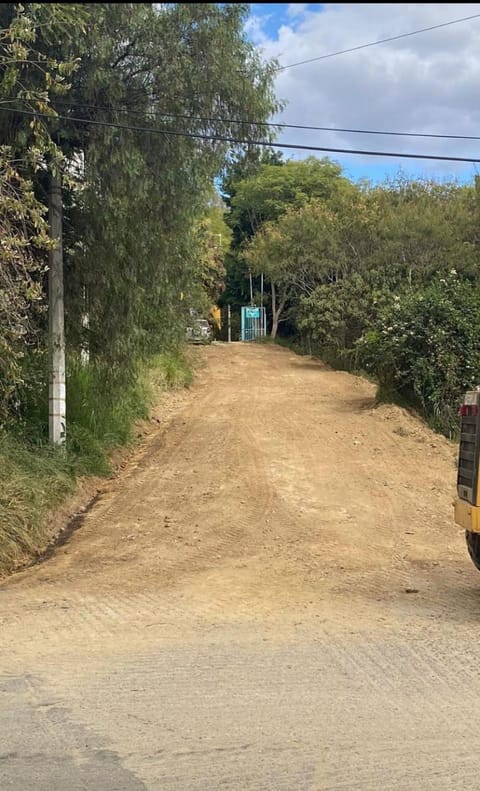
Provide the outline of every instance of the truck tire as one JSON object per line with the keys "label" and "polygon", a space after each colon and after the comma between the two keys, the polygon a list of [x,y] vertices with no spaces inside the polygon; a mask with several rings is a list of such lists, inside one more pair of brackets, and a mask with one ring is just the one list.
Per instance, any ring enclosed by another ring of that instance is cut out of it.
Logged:
{"label": "truck tire", "polygon": [[476,568],[480,570],[480,533],[472,532],[467,530],[465,533],[467,546],[470,557]]}

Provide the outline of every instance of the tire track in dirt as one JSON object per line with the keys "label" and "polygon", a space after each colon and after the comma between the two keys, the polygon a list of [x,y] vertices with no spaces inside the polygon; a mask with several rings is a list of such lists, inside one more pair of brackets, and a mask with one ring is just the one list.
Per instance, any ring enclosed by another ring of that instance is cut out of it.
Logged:
{"label": "tire track in dirt", "polygon": [[451,517],[451,494],[455,481],[454,446],[436,436],[402,409],[372,406],[372,384],[278,348],[233,344],[202,349],[205,366],[192,390],[87,516],[84,526],[48,561],[0,586],[0,722],[5,750],[0,747],[0,785],[13,791],[93,788],[97,791],[202,791],[206,788],[236,791],[363,791],[394,790],[477,791],[477,770],[472,758],[480,744],[478,734],[480,583]]}
{"label": "tire track in dirt", "polygon": [[[182,620],[186,626],[222,619],[263,617],[295,618],[297,613],[344,622],[353,609],[360,621],[373,615],[376,623],[395,609],[403,620],[415,607],[437,617],[447,610],[452,618],[452,597],[442,586],[446,579],[465,608],[475,595],[472,576],[461,577],[466,555],[451,524],[450,493],[454,482],[453,447],[405,412],[394,407],[372,408],[373,385],[359,378],[331,370],[314,360],[277,348],[232,344],[201,350],[206,364],[193,388],[166,427],[162,427],[128,471],[87,515],[84,526],[52,560],[0,589],[0,599],[14,605],[3,616],[5,623],[31,618],[36,627],[24,636],[50,633],[49,642],[77,630],[94,642],[98,633],[113,639],[125,624],[137,638],[145,624]],[[407,587],[420,591],[414,604],[404,592]]]}

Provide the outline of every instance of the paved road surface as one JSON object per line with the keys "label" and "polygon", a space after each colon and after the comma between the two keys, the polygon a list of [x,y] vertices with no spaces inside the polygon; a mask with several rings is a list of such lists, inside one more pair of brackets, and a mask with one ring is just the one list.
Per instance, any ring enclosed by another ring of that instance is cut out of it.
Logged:
{"label": "paved road surface", "polygon": [[0,791],[303,791],[405,791],[478,789],[476,757],[480,744],[480,577],[468,560],[461,532],[453,526],[451,504],[455,479],[455,448],[396,407],[373,407],[373,385],[277,347],[215,345],[199,352],[205,362],[193,389],[170,405],[168,424],[159,427],[105,492],[70,541],[49,560],[0,585]]}

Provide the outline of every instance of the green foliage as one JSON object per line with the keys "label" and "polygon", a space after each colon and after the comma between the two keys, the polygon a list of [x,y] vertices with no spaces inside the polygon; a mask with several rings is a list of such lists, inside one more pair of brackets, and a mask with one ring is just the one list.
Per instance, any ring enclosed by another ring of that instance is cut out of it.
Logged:
{"label": "green foliage", "polygon": [[[33,181],[46,155],[61,159],[61,152],[55,145],[43,120],[2,112],[0,116],[0,132],[3,144],[0,150],[0,225],[2,240],[2,258],[0,268],[0,426],[5,424],[12,413],[16,415],[22,381],[22,359],[26,352],[32,353],[38,342],[36,327],[43,304],[42,274],[45,268],[47,252],[51,247],[45,215],[47,210],[35,194]],[[83,13],[78,5],[48,4],[2,4],[0,11],[0,97],[3,110],[17,108],[55,115],[50,105],[51,97],[65,92],[68,87],[66,80],[74,71],[76,64],[74,60],[50,58],[44,51],[38,34],[41,28],[44,36],[57,34],[67,35],[67,29],[81,31]]]}
{"label": "green foliage", "polygon": [[[146,418],[150,406],[168,388],[179,388],[190,385],[192,378],[192,366],[188,358],[180,351],[159,355],[147,366],[141,367],[128,387],[124,386],[114,393],[105,386],[105,371],[94,366],[83,366],[79,360],[71,359],[68,374],[68,408],[69,416],[67,450],[53,449],[46,444],[47,438],[41,441],[30,430],[48,411],[47,392],[29,391],[30,402],[24,401],[23,422],[18,421],[16,436],[0,431],[0,573],[13,569],[19,563],[42,550],[51,538],[46,518],[48,512],[75,488],[76,478],[81,475],[107,475],[111,473],[110,456],[115,448],[133,442],[135,422]],[[34,379],[35,362],[29,375]]]}
{"label": "green foliage", "polygon": [[342,216],[331,207],[342,203],[347,196],[346,187],[337,170],[327,170],[326,178],[323,169],[309,168],[308,175],[312,176],[310,170],[322,175],[319,190],[329,188],[324,199],[312,198],[299,206],[292,205],[284,208],[277,222],[266,222],[245,246],[244,257],[250,270],[257,275],[263,272],[271,290],[272,334],[274,338],[284,310],[288,304],[310,295],[320,283],[327,282],[333,283],[349,270],[350,250],[345,246],[343,237]]}
{"label": "green foliage", "polygon": [[[108,474],[110,450],[131,440],[134,422],[146,416],[154,388],[187,384],[192,374],[179,353],[191,305],[209,307],[223,287],[223,263],[230,233],[222,219],[222,206],[212,201],[212,187],[232,153],[217,137],[248,138],[264,137],[263,121],[279,108],[273,89],[275,62],[265,63],[244,32],[248,5],[203,3],[153,5],[144,3],[6,4],[0,7],[0,97],[4,111],[0,118],[0,134],[9,147],[0,151],[0,219],[3,249],[0,271],[0,428],[9,432],[5,457],[18,459],[9,466],[18,501],[8,499],[0,534],[0,545],[11,560],[8,519],[27,526],[20,552],[38,544],[35,524],[56,495],[29,506],[27,488],[19,481],[22,465],[31,466],[29,446],[38,446],[40,458],[51,459],[44,447],[48,423],[47,331],[45,311],[47,253],[52,245],[45,222],[49,172],[60,172],[63,180],[65,297],[67,352],[67,456],[51,456],[52,491],[66,492],[77,473]],[[51,478],[39,474],[38,497]],[[155,366],[155,383],[145,372]]]}
{"label": "green foliage", "polygon": [[[0,165],[0,217],[8,258],[0,274],[0,386],[0,421],[14,423],[28,413],[19,402],[19,388],[30,388],[21,378],[22,355],[46,348],[45,318],[33,316],[33,307],[45,300],[45,266],[49,243],[45,222],[47,167],[63,170],[65,284],[67,350],[73,359],[86,349],[112,388],[129,387],[139,363],[160,352],[175,348],[185,332],[188,306],[208,306],[223,288],[223,261],[230,231],[222,220],[222,206],[212,202],[212,182],[222,171],[229,153],[228,145],[207,136],[212,134],[236,138],[260,136],[262,122],[279,107],[273,91],[274,63],[264,63],[243,30],[249,7],[243,4],[98,4],[3,4],[0,13],[0,94],[3,105],[12,111],[0,117],[1,136],[12,147],[3,150]],[[49,115],[49,120],[22,115],[23,110]],[[11,157],[20,163],[16,170],[10,165]]]}
{"label": "green foliage", "polygon": [[111,386],[108,373],[101,364],[93,365],[83,365],[80,360],[71,357],[69,361],[67,380],[67,413],[69,417],[69,424],[87,431],[107,449],[128,443],[131,438],[131,427],[134,420],[147,417],[148,395],[139,377],[133,377],[130,383],[121,387],[115,392]]}
{"label": "green foliage", "polygon": [[75,483],[72,465],[62,452],[53,450],[47,447],[32,447],[1,432],[0,437],[0,572],[11,570],[22,561],[44,548],[48,533],[45,517],[49,509],[60,502],[67,494],[73,491]]}
{"label": "green foliage", "polygon": [[327,159],[319,160],[313,157],[300,161],[289,161],[283,164],[262,164],[257,173],[238,182],[235,186],[235,193],[231,201],[232,210],[228,218],[229,225],[233,228],[243,228],[244,238],[249,238],[258,231],[264,223],[277,221],[287,210],[301,207],[308,201],[318,197],[327,202],[334,191],[338,190],[340,181],[345,190],[349,189],[349,182],[341,176],[341,167]]}
{"label": "green foliage", "polygon": [[[210,202],[213,178],[223,169],[228,147],[216,141],[157,134],[163,127],[195,136],[212,132],[212,121],[201,120],[216,117],[240,120],[215,122],[213,131],[219,135],[241,137],[259,134],[259,128],[248,119],[264,120],[277,106],[272,90],[273,64],[262,65],[257,52],[247,41],[242,30],[247,9],[244,5],[194,4],[170,4],[159,10],[143,4],[96,4],[89,7],[95,23],[89,29],[85,56],[77,72],[68,98],[75,115],[87,113],[93,120],[111,120],[112,112],[122,123],[140,125],[154,131],[141,133],[95,126],[79,134],[77,145],[83,150],[86,179],[80,191],[73,192],[70,203],[67,263],[68,339],[76,349],[88,345],[92,354],[128,377],[137,360],[175,345],[185,332],[186,309],[216,298],[223,282],[223,259],[213,234],[223,234],[222,251],[228,235],[213,229],[221,223]],[[82,318],[88,313],[88,329]],[[172,120],[168,112],[181,116]]]}
{"label": "green foliage", "polygon": [[475,276],[478,270],[477,217],[474,192],[471,186],[462,186],[455,183],[438,184],[427,180],[409,181],[402,176],[396,180],[376,188],[367,194],[368,205],[374,218],[371,228],[375,232],[374,243],[368,253],[369,264],[381,272],[390,283],[407,281],[415,286],[428,282],[432,274],[447,274],[453,267],[462,275]]}
{"label": "green foliage", "polygon": [[[56,114],[51,104],[53,97],[65,96],[70,87],[70,80],[79,64],[72,47],[74,37],[78,41],[85,32],[87,10],[80,4],[35,3],[25,4],[2,3],[0,7],[0,94],[4,110],[7,106],[13,112],[0,114],[0,130],[3,142],[14,149],[16,162],[36,173],[47,155],[59,164],[63,158],[62,151],[52,136],[49,124],[35,112],[54,118]],[[13,109],[33,111],[34,116],[15,114]],[[63,41],[63,54],[53,50],[57,41]]]}
{"label": "green foliage", "polygon": [[[198,301],[199,312],[208,312],[210,305],[216,304],[220,295],[224,288],[225,270],[224,264],[225,254],[230,245],[231,231],[225,223],[223,217],[223,209],[219,206],[211,206],[204,217],[198,221],[196,229],[197,259],[197,266],[198,270],[197,281],[205,298],[202,306],[200,297]],[[198,307],[191,304],[192,308]]]}
{"label": "green foliage", "polygon": [[[271,293],[272,331],[274,336],[292,290],[291,275],[296,272],[301,257],[309,256],[309,249],[301,237],[306,233],[314,237],[317,248],[321,237],[314,226],[321,214],[327,226],[327,208],[349,198],[355,191],[350,182],[342,176],[340,166],[326,158],[321,160],[311,157],[305,160],[284,162],[274,154],[266,152],[264,161],[247,156],[243,163],[236,162],[224,184],[224,189],[229,191],[227,202],[231,210],[225,217],[233,232],[232,251],[226,259],[227,277],[223,304],[229,302],[236,307],[245,303],[249,298],[247,279],[249,272],[257,276],[254,289],[260,291],[259,278],[262,272],[266,277],[264,285]],[[293,239],[294,228],[299,221],[301,226]],[[313,207],[310,211],[302,212],[308,204]],[[302,278],[299,273],[297,286]]]}
{"label": "green foliage", "polygon": [[380,294],[374,291],[362,275],[354,272],[351,276],[342,278],[332,283],[324,283],[316,287],[312,293],[300,298],[295,315],[299,336],[308,346],[311,351],[321,354],[325,361],[338,367],[349,369],[357,367],[357,350],[355,345],[371,322],[377,311]]}
{"label": "green foliage", "polygon": [[[360,368],[376,377],[379,384],[379,397],[393,399],[420,409],[434,427],[452,436],[457,426],[457,407],[463,391],[480,381],[480,361],[477,338],[480,332],[479,259],[478,234],[480,181],[473,186],[408,179],[402,174],[380,186],[348,184],[337,169],[324,168],[325,162],[307,166],[302,174],[301,163],[258,166],[236,184],[229,221],[234,229],[234,246],[227,263],[229,287],[240,285],[249,268],[255,274],[263,272],[272,290],[271,311],[273,336],[278,325],[289,341],[323,357],[328,363],[351,370]],[[235,238],[244,240],[235,249]]]}
{"label": "green foliage", "polygon": [[147,389],[147,392],[153,388],[153,392],[157,392],[167,389],[176,389],[191,386],[193,379],[193,367],[192,362],[183,350],[170,352],[165,352],[158,355],[153,359],[143,373],[144,385]]}
{"label": "green foliage", "polygon": [[227,201],[230,210],[225,219],[233,232],[232,249],[227,269],[227,292],[223,300],[243,305],[246,296],[245,281],[250,265],[258,275],[261,270],[251,258],[242,256],[244,249],[265,224],[274,224],[287,212],[294,212],[315,198],[328,202],[341,191],[349,192],[351,184],[341,176],[341,167],[327,159],[319,160],[312,157],[302,161],[289,161],[285,163],[270,153],[263,162],[252,163],[251,159],[246,160],[243,170],[238,166],[225,183],[224,188],[230,191]]}
{"label": "green foliage", "polygon": [[79,360],[70,360],[67,382],[67,411],[69,416],[68,451],[73,458],[77,474],[93,474],[104,475],[110,472],[109,455],[113,449],[133,442],[135,422],[148,418],[149,409],[163,390],[188,386],[192,380],[192,367],[182,352],[171,352],[157,355],[146,365],[141,366],[129,383],[122,382],[122,386],[115,390],[110,387],[108,374],[101,366],[85,365]]}
{"label": "green foliage", "polygon": [[480,347],[478,341],[480,325],[480,289],[469,281],[460,281],[454,272],[449,277],[437,279],[420,292],[408,292],[400,296],[394,296],[383,307],[371,327],[357,343],[360,364],[377,376],[382,397],[399,397],[420,407],[436,428],[453,436],[458,426],[458,409],[463,393],[480,382]]}
{"label": "green foliage", "polygon": [[[212,202],[212,182],[223,170],[228,153],[227,144],[197,136],[257,137],[262,129],[257,125],[279,107],[273,92],[274,63],[264,63],[243,32],[248,6],[241,4],[101,4],[57,4],[3,5],[0,11],[0,94],[12,111],[1,115],[0,128],[25,176],[10,170],[7,155],[0,165],[0,211],[12,260],[1,272],[9,283],[0,282],[0,318],[2,322],[1,417],[7,422],[25,421],[27,413],[18,394],[30,390],[29,380],[21,381],[22,355],[46,349],[45,317],[30,320],[33,305],[45,298],[47,237],[45,232],[46,168],[53,158],[63,169],[65,287],[67,352],[73,359],[86,349],[112,390],[130,386],[139,363],[164,350],[175,349],[184,335],[188,307],[201,305],[205,310],[223,288],[223,260],[230,232],[221,218],[222,206]],[[17,113],[17,109],[49,114],[49,122]],[[111,122],[145,129],[113,128]],[[35,383],[43,393],[46,383],[36,377]]]}
{"label": "green foliage", "polygon": [[31,184],[23,178],[11,163],[11,151],[5,147],[0,150],[0,229],[2,237],[2,258],[0,266],[0,426],[6,421],[18,398],[18,389],[21,384],[22,358],[27,348],[35,343],[32,320],[36,310],[41,309],[42,293],[38,278],[42,268],[41,260],[34,253],[48,248],[50,243],[44,218],[44,209],[33,194]]}
{"label": "green foliage", "polygon": [[[190,362],[181,350],[173,350],[152,357],[147,363],[139,364],[128,382],[121,376],[118,388],[111,373],[100,360],[86,365],[79,357],[71,355],[68,360],[67,373],[67,411],[68,417],[67,450],[77,474],[107,474],[110,469],[108,458],[113,449],[130,443],[134,436],[133,426],[136,421],[145,419],[152,404],[163,390],[188,386],[191,382],[193,374]],[[48,411],[48,388],[37,384],[45,379],[46,355],[37,356],[24,358],[23,388],[20,401],[21,407],[15,425],[15,435],[28,444],[33,439],[41,444],[47,443]]]}

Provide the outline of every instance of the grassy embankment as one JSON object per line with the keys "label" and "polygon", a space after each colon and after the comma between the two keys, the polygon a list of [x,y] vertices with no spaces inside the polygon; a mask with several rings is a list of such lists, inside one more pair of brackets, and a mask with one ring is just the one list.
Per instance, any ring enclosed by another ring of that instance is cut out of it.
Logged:
{"label": "grassy embankment", "polygon": [[69,372],[68,389],[68,435],[66,451],[49,448],[45,435],[45,426],[48,422],[46,394],[43,394],[24,422],[20,431],[0,432],[0,575],[10,572],[44,550],[51,537],[48,517],[52,510],[75,491],[80,476],[109,476],[112,472],[111,457],[115,449],[133,444],[135,423],[147,419],[151,407],[166,389],[186,387],[191,383],[193,375],[192,360],[183,352],[158,355],[148,366],[141,369],[132,384],[119,392],[106,394],[102,388],[101,376],[92,369],[73,365]]}

